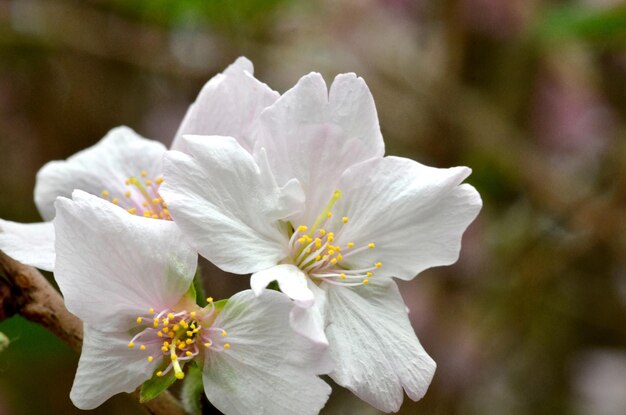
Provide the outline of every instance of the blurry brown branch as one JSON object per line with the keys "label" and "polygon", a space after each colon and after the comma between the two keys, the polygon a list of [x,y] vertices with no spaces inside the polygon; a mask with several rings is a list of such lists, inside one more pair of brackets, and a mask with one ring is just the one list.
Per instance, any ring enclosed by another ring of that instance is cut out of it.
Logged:
{"label": "blurry brown branch", "polygon": [[[26,266],[14,260],[0,251],[0,321],[17,314],[44,327],[66,343],[75,351],[80,352],[83,333],[82,322],[65,308],[63,300],[61,296],[39,271],[32,267]],[[163,392],[159,397],[144,404],[144,408],[149,414],[158,415],[181,415],[185,414],[180,402],[167,392]],[[138,401],[138,393],[132,394]]]}

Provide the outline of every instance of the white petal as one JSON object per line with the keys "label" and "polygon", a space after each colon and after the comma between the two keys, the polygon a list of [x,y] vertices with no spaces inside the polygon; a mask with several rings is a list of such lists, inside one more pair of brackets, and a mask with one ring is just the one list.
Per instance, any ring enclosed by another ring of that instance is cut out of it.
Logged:
{"label": "white petal", "polygon": [[224,328],[228,334],[227,339],[232,348],[219,352],[207,352],[203,376],[205,392],[212,404],[225,414],[318,414],[328,398],[331,388],[315,375],[319,373],[318,363],[322,349],[292,331],[287,320],[292,304],[285,295],[270,290],[261,297],[257,297],[249,290],[239,293],[232,297],[216,320],[215,325]]}
{"label": "white petal", "polygon": [[219,135],[235,137],[243,147],[250,151],[253,146],[251,142],[249,133],[251,125],[263,109],[273,103],[280,95],[254,77],[252,63],[244,57],[240,57],[221,74],[216,75],[204,86],[196,100],[190,107],[177,133],[172,145],[173,150],[186,151],[181,137],[188,134],[195,135]]}
{"label": "white petal", "polygon": [[142,170],[146,170],[152,179],[161,173],[161,160],[166,149],[161,143],[143,138],[127,127],[117,127],[111,131],[95,145],[79,152],[70,157],[65,161],[51,161],[41,168],[37,175],[35,190],[35,202],[44,220],[52,220],[54,216],[54,202],[58,196],[70,197],[73,190],[80,189],[92,194],[99,195],[104,191],[108,191],[112,197],[122,198],[126,189],[125,180],[132,176],[138,176]]}
{"label": "white petal", "polygon": [[340,75],[335,80],[329,92],[321,75],[313,73],[300,79],[298,83],[261,114],[255,132],[257,150],[261,148],[266,149],[273,170],[281,184],[294,177],[301,183],[307,197],[306,210],[299,220],[303,224],[311,225],[332,196],[340,176],[347,167],[373,157],[382,157],[384,148],[373,99],[364,81],[353,74]]}
{"label": "white petal", "polygon": [[300,208],[302,197],[293,199],[293,188],[286,192],[275,184],[270,174],[265,174],[246,150],[230,137],[210,137],[185,136],[185,143],[191,155],[173,151],[167,153],[164,164],[165,179],[160,191],[166,201],[171,215],[199,253],[224,270],[240,274],[252,273],[275,265],[288,254],[288,238],[276,220]]}
{"label": "white petal", "polygon": [[[482,205],[480,197],[474,188],[467,184],[459,185],[470,173],[470,169],[463,167],[440,169],[424,166],[412,160],[395,157],[385,157],[384,159],[372,160],[350,168],[342,177],[338,187],[344,192],[335,209],[335,218],[349,217],[349,221],[337,236],[337,242],[342,246],[349,242],[355,242],[355,248],[375,243],[375,249],[367,249],[353,256],[344,253],[345,261],[342,265],[352,268],[370,267],[377,262],[382,261],[382,268],[374,272],[375,276],[393,276],[403,279],[411,279],[420,272],[430,267],[452,264],[458,259],[462,234],[477,215]],[[335,228],[340,228],[340,219],[335,219]]]}
{"label": "white petal", "polygon": [[81,409],[86,410],[95,408],[114,395],[123,392],[132,392],[145,381],[152,377],[154,370],[160,359],[149,362],[145,358],[149,355],[161,356],[158,343],[150,346],[144,351],[128,348],[129,335],[122,333],[104,333],[84,324],[84,338],[81,355],[70,397],[75,406]]}
{"label": "white petal", "polygon": [[162,309],[177,304],[190,285],[197,265],[197,254],[185,243],[179,230],[173,222],[135,216],[104,200],[81,191],[74,191],[74,200],[59,198],[56,203],[57,215],[54,221],[56,233],[56,266],[55,277],[64,296],[67,308],[84,321],[101,330],[125,330],[132,326],[137,315],[145,314],[149,308]]}
{"label": "white petal", "polygon": [[48,271],[54,271],[55,256],[54,243],[54,227],[52,222],[46,222],[25,224],[2,220],[0,218],[0,249],[14,259],[24,264]]}
{"label": "white petal", "polygon": [[254,273],[251,277],[251,287],[257,296],[261,294],[270,282],[277,281],[281,291],[296,302],[297,305],[304,308],[312,306],[315,300],[313,293],[308,287],[306,275],[299,268],[294,265],[288,264],[282,264]]}
{"label": "white petal", "polygon": [[322,346],[328,346],[328,340],[325,333],[326,292],[313,283],[309,278],[307,281],[309,289],[314,293],[315,301],[313,305],[307,308],[298,306],[294,306],[290,314],[290,323],[293,329],[299,334]]}
{"label": "white petal", "polygon": [[353,288],[334,286],[327,286],[327,314],[328,322],[327,333],[330,343],[331,353],[337,364],[336,370],[330,375],[336,382],[352,391],[360,398],[379,409],[388,412],[396,412],[403,402],[403,388],[412,400],[419,400],[424,396],[432,379],[436,365],[423,349],[414,333],[408,318],[406,309],[396,285],[391,279],[383,279],[369,285]]}

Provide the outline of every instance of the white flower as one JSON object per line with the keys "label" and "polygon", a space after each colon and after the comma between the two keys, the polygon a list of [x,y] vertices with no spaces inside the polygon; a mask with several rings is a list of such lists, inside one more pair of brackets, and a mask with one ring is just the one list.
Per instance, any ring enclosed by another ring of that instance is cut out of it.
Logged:
{"label": "white flower", "polygon": [[128,209],[131,213],[162,218],[170,218],[157,191],[161,181],[161,162],[166,149],[161,143],[143,138],[127,127],[116,127],[95,145],[79,152],[64,161],[50,161],[38,171],[34,195],[37,207],[45,222],[30,224],[24,224],[0,220],[0,248],[13,258],[23,263],[54,272],[55,265],[54,232],[52,221],[55,215],[54,201],[58,196],[69,197],[74,189],[80,189],[99,196]]}
{"label": "white flower", "polygon": [[206,397],[225,414],[263,413],[268,414],[316,414],[324,406],[331,388],[317,376],[318,356],[311,342],[291,330],[287,315],[292,305],[287,297],[277,291],[258,298],[249,290],[232,296],[221,310],[210,298],[207,307],[199,307],[188,294],[196,268],[197,254],[184,242],[176,225],[170,221],[157,221],[132,215],[104,200],[81,191],[74,191],[73,199],[59,198],[56,203],[56,278],[65,298],[67,308],[84,321],[84,345],[70,398],[80,409],[90,409],[98,406],[114,394],[131,391],[154,376],[174,375],[179,379],[184,378],[183,366],[194,358],[202,367]]}
{"label": "white flower", "polygon": [[321,76],[313,72],[262,112],[248,132],[249,138],[184,136],[184,153],[173,151],[165,155],[163,193],[174,219],[199,253],[226,271],[241,274],[252,273],[251,288],[260,294],[268,283],[277,279],[280,289],[297,302],[290,316],[293,327],[321,343],[328,341],[336,366],[330,377],[376,407],[387,412],[400,409],[404,389],[412,400],[420,399],[427,390],[436,365],[424,351],[411,328],[401,296],[391,277],[408,280],[429,267],[451,264],[458,258],[462,234],[481,208],[480,196],[471,185],[461,184],[471,171],[464,167],[445,169],[431,168],[405,158],[383,157],[384,146],[372,97],[363,80],[351,74],[339,75],[328,90]]}
{"label": "white flower", "polygon": [[[112,130],[97,144],[79,152],[64,161],[53,161],[48,163],[38,172],[35,190],[35,202],[45,222],[32,224],[23,224],[0,219],[0,249],[21,262],[49,271],[54,271],[54,230],[50,221],[55,217],[54,201],[59,196],[69,197],[76,188],[104,198],[127,209],[130,213],[162,219],[170,219],[166,207],[158,192],[161,179],[161,160],[166,148],[159,142],[142,138],[128,127],[119,127]],[[254,78],[252,63],[242,56],[220,74],[211,79],[202,90],[196,102],[192,104],[179,129],[172,148],[179,149],[181,134],[202,131],[206,134],[234,134],[245,136],[249,126],[264,106],[271,104],[277,99],[278,94]]]}

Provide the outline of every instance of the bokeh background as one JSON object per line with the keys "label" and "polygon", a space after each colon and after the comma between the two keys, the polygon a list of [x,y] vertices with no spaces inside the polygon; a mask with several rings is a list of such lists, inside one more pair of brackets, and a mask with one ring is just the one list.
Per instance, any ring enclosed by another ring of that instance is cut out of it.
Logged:
{"label": "bokeh background", "polygon": [[[618,0],[317,0],[0,0],[0,217],[25,223],[40,220],[31,197],[37,170],[50,159],[63,159],[95,142],[114,126],[126,124],[143,135],[169,144],[182,117],[204,82],[242,54],[255,63],[257,77],[282,93],[309,71],[320,71],[329,83],[337,73],[354,72],[365,78],[375,98],[388,152],[435,166],[467,165],[474,169],[468,181],[479,189],[485,208],[465,234],[460,261],[453,266],[428,270],[411,282],[401,284],[415,330],[439,368],[427,396],[418,403],[405,401],[402,414],[626,414],[626,5]],[[0,414],[77,414],[68,397],[78,356],[42,328],[16,317],[0,323],[0,329],[11,341],[0,353]],[[246,277],[229,277],[204,263],[207,292],[223,298],[248,285]],[[324,414],[377,414],[338,388]],[[133,414],[141,412],[127,396],[117,396],[93,414]]]}

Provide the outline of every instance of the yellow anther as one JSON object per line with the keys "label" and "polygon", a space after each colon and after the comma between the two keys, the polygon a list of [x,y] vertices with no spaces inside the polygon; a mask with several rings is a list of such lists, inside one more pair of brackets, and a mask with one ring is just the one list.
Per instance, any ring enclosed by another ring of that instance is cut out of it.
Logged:
{"label": "yellow anther", "polygon": [[128,348],[134,348],[135,344],[133,342],[129,342],[128,344]]}
{"label": "yellow anther", "polygon": [[178,331],[180,327],[178,324],[175,324],[172,328],[173,331]]}
{"label": "yellow anther", "polygon": [[193,318],[195,318],[197,314],[195,311],[191,311],[193,312],[190,312],[190,316]]}
{"label": "yellow anther", "polygon": [[149,211],[144,211],[143,214],[143,216],[147,218],[151,217],[151,212]]}
{"label": "yellow anther", "polygon": [[191,329],[195,329],[196,328],[195,323],[192,322],[189,326]]}
{"label": "yellow anther", "polygon": [[181,350],[182,350],[186,347],[186,343],[185,342],[181,342],[178,344],[178,348]]}
{"label": "yellow anther", "polygon": [[312,251],[312,249],[310,248],[308,248],[305,250],[307,254],[310,254]]}
{"label": "yellow anther", "polygon": [[146,170],[142,170],[140,173],[140,174],[142,177],[146,177],[148,174]]}
{"label": "yellow anther", "polygon": [[375,265],[376,268],[381,268],[382,266],[382,262],[377,262]]}
{"label": "yellow anther", "polygon": [[160,377],[163,376],[163,372],[162,371],[158,371],[156,374],[156,376]]}
{"label": "yellow anther", "polygon": [[335,265],[338,261],[337,262],[337,258],[334,258],[330,260],[331,264]]}
{"label": "yellow anther", "polygon": [[158,185],[159,184],[163,183],[164,180],[163,177],[157,177],[159,178],[155,179],[155,181]]}
{"label": "yellow anther", "polygon": [[306,242],[306,238],[302,237],[298,239],[298,241],[300,244],[304,244]]}
{"label": "yellow anther", "polygon": [[227,336],[227,332],[224,330],[222,330],[221,335],[223,337]]}
{"label": "yellow anther", "polygon": [[145,183],[147,186],[151,186],[152,184],[152,180],[148,179],[147,180],[146,178]]}
{"label": "yellow anther", "polygon": [[140,350],[146,350],[146,346],[145,345],[141,345],[140,348]]}
{"label": "yellow anther", "polygon": [[177,372],[175,373],[175,377],[180,380],[182,380],[185,376],[184,372],[180,371],[182,372]]}
{"label": "yellow anther", "polygon": [[331,213],[333,212],[327,212],[326,215],[328,218],[331,218],[333,214]]}
{"label": "yellow anther", "polygon": [[155,214],[154,213],[151,217],[154,219],[159,219],[159,215]]}
{"label": "yellow anther", "polygon": [[346,216],[345,215],[342,219],[342,221],[344,224],[348,223],[349,218]]}
{"label": "yellow anther", "polygon": [[334,255],[335,253],[336,252],[332,249],[331,249],[327,251],[328,255]]}
{"label": "yellow anther", "polygon": [[368,246],[369,249],[374,249],[375,247],[375,243],[369,243]]}
{"label": "yellow anther", "polygon": [[148,362],[152,362],[153,360],[153,356],[148,356],[147,359]]}
{"label": "yellow anther", "polygon": [[163,337],[163,333],[160,331],[158,331],[157,334],[159,337]]}
{"label": "yellow anther", "polygon": [[316,238],[315,241],[315,246],[316,248],[320,248],[322,244],[322,243],[320,238]]}
{"label": "yellow anther", "polygon": [[163,346],[167,348],[168,346],[169,348],[170,343],[168,341],[164,341]]}
{"label": "yellow anther", "polygon": [[368,279],[364,279],[363,282],[363,284],[367,285],[369,282],[369,280]]}
{"label": "yellow anther", "polygon": [[109,196],[109,192],[105,190],[101,192],[101,194],[103,198],[108,198]]}
{"label": "yellow anther", "polygon": [[161,330],[165,333],[168,333],[169,329],[168,327],[165,327]]}
{"label": "yellow anther", "polygon": [[230,345],[229,343],[225,343],[224,345],[224,349],[230,349]]}
{"label": "yellow anther", "polygon": [[331,232],[328,236],[327,240],[329,241],[327,242],[333,242],[334,240],[334,234],[333,236]]}
{"label": "yellow anther", "polygon": [[170,319],[174,319],[175,317],[173,313],[168,313],[167,318]]}
{"label": "yellow anther", "polygon": [[186,329],[190,326],[188,324],[185,320],[181,320],[183,321],[180,321],[180,325],[184,328]]}
{"label": "yellow anther", "polygon": [[341,247],[339,246],[334,246],[334,249],[338,252],[340,252],[341,251]]}
{"label": "yellow anther", "polygon": [[178,356],[176,354],[172,354],[170,357],[172,361],[174,361],[178,360]]}
{"label": "yellow anther", "polygon": [[341,273],[340,276],[341,279],[345,279],[346,277],[347,276],[343,273]]}
{"label": "yellow anther", "polygon": [[147,201],[143,201],[142,204],[143,207],[148,207],[149,203]]}
{"label": "yellow anther", "polygon": [[317,255],[315,259],[316,261],[320,261],[321,257],[320,255]]}
{"label": "yellow anther", "polygon": [[131,214],[135,215],[137,213],[137,209],[134,207],[130,208],[126,210]]}
{"label": "yellow anther", "polygon": [[162,203],[163,208],[167,208],[167,203],[165,202]]}
{"label": "yellow anther", "polygon": [[153,314],[154,312],[154,308],[150,308],[149,311],[150,314]]}
{"label": "yellow anther", "polygon": [[138,323],[136,324],[141,324],[143,320],[142,317],[137,317],[136,322]]}
{"label": "yellow anther", "polygon": [[209,304],[213,303],[213,299],[212,297],[208,297],[206,300],[208,304],[209,302]]}
{"label": "yellow anther", "polygon": [[209,342],[205,343],[204,342],[204,346],[205,348],[209,348],[211,345],[211,343]]}
{"label": "yellow anther", "polygon": [[192,332],[194,331],[187,331],[186,333],[188,337],[192,337],[194,333]]}
{"label": "yellow anther", "polygon": [[117,205],[119,203],[119,199],[118,198],[114,198],[112,201],[113,204]]}
{"label": "yellow anther", "polygon": [[189,357],[193,355],[194,354],[190,351],[186,351],[185,355],[186,353],[186,357],[187,356]]}
{"label": "yellow anther", "polygon": [[308,227],[304,225],[302,225],[298,227],[298,231],[301,232],[306,232],[308,229]]}
{"label": "yellow anther", "polygon": [[321,236],[324,236],[326,233],[327,232],[323,229],[320,229],[319,232]]}
{"label": "yellow anther", "polygon": [[193,342],[193,340],[191,339],[186,339],[186,341],[184,343],[188,345],[192,344]]}
{"label": "yellow anther", "polygon": [[162,324],[165,326],[168,326],[169,324],[169,319],[166,318],[162,320]]}
{"label": "yellow anther", "polygon": [[354,242],[348,242],[347,245],[348,248],[350,248],[354,247],[355,243],[354,245]]}
{"label": "yellow anther", "polygon": [[336,258],[338,261],[342,261],[343,258],[341,254],[338,254]]}
{"label": "yellow anther", "polygon": [[131,197],[131,193],[130,191],[126,191],[124,194],[124,195],[126,198],[130,198]]}
{"label": "yellow anther", "polygon": [[371,272],[367,272],[366,275],[368,277],[370,277],[374,274]]}

